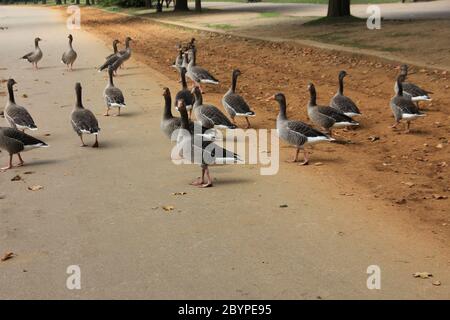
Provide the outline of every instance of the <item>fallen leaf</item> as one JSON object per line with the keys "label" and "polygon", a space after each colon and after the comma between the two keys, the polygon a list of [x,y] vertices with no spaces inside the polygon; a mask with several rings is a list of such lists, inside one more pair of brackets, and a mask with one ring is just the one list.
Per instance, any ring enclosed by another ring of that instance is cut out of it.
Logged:
{"label": "fallen leaf", "polygon": [[321,166],[324,164],[321,162],[317,162],[313,164],[316,166]]}
{"label": "fallen leaf", "polygon": [[28,98],[28,95],[26,94],[22,94],[23,99],[24,98]]}
{"label": "fallen leaf", "polygon": [[376,141],[380,139],[378,136],[371,136],[367,139],[372,142]]}
{"label": "fallen leaf", "polygon": [[402,182],[402,184],[403,184],[411,188],[411,187],[415,185],[415,183],[411,182]]}
{"label": "fallen leaf", "polygon": [[440,286],[441,284],[441,282],[439,281],[435,281],[431,283],[435,286]]}
{"label": "fallen leaf", "polygon": [[399,199],[395,201],[395,203],[400,204],[405,204],[406,203],[406,199],[402,198],[404,199]]}
{"label": "fallen leaf", "polygon": [[441,143],[440,143],[436,145],[436,148],[441,149],[443,148],[443,144]]}
{"label": "fallen leaf", "polygon": [[186,192],[175,192],[173,193],[171,194],[176,196],[179,195],[185,195],[188,193]]}
{"label": "fallen leaf", "polygon": [[170,211],[174,210],[174,206],[162,206],[162,209],[166,211]]}
{"label": "fallen leaf", "polygon": [[12,252],[9,252],[5,253],[1,259],[1,261],[6,261],[13,258],[16,255]]}
{"label": "fallen leaf", "polygon": [[32,171],[27,171],[23,173],[26,175],[34,174],[36,172]]}
{"label": "fallen leaf", "polygon": [[434,276],[430,273],[426,272],[417,272],[413,274],[413,277],[417,278],[426,279],[433,277]]}
{"label": "fallen leaf", "polygon": [[434,199],[439,200],[445,199],[449,198],[445,195],[434,194],[432,195]]}
{"label": "fallen leaf", "polygon": [[286,208],[289,206],[286,204],[282,204],[278,207],[282,208]]}
{"label": "fallen leaf", "polygon": [[33,191],[37,191],[43,189],[44,187],[40,185],[35,185],[27,188],[29,189],[27,190]]}
{"label": "fallen leaf", "polygon": [[22,179],[20,175],[18,175],[14,176],[11,180],[12,181],[21,181]]}

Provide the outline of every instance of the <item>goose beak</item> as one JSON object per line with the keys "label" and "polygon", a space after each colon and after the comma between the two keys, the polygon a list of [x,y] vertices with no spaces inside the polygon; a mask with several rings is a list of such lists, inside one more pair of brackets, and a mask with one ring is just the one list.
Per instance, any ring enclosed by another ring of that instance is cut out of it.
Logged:
{"label": "goose beak", "polygon": [[267,102],[273,100],[275,100],[275,95],[273,95],[267,98],[266,99]]}

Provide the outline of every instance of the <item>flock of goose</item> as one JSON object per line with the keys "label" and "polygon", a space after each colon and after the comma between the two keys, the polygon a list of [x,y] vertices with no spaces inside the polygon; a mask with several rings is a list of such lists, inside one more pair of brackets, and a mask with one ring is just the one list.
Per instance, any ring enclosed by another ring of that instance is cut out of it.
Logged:
{"label": "flock of goose", "polygon": [[[214,128],[237,129],[236,117],[245,118],[247,129],[251,126],[249,118],[256,116],[243,97],[237,93],[237,79],[242,73],[237,69],[232,71],[230,88],[222,97],[222,105],[229,118],[216,106],[204,103],[202,84],[219,84],[218,80],[206,69],[197,64],[197,49],[194,37],[186,44],[177,46],[178,53],[173,66],[180,74],[181,89],[177,93],[174,100],[174,105],[180,114],[180,118],[172,115],[172,98],[169,88],[163,88],[164,110],[160,126],[162,130],[170,139],[176,131],[178,152],[175,156],[201,165],[203,175],[191,184],[202,187],[212,187],[212,180],[208,166],[212,164],[236,163],[241,161],[238,155],[215,144]],[[338,90],[327,106],[317,105],[316,100],[317,93],[314,84],[309,83],[308,88],[310,95],[307,112],[309,118],[315,127],[300,121],[288,119],[286,112],[286,98],[283,93],[278,93],[269,98],[279,103],[279,113],[277,117],[276,126],[279,137],[296,148],[295,156],[292,162],[299,162],[299,151],[303,150],[304,158],[300,165],[308,165],[308,156],[304,147],[309,144],[333,141],[332,129],[357,126],[360,124],[353,118],[361,116],[361,112],[351,98],[344,95],[344,79],[347,73],[341,70],[338,75]],[[49,146],[44,142],[27,134],[25,130],[37,130],[37,126],[26,108],[15,103],[13,87],[16,83],[15,79],[8,79],[7,84],[9,97],[3,115],[11,127],[0,127],[0,148],[9,152],[9,165],[1,170],[6,170],[13,167],[12,161],[13,155],[17,154],[20,166],[24,164],[20,153],[31,149]],[[390,102],[395,121],[393,129],[403,120],[406,124],[406,132],[410,127],[410,122],[425,115],[419,108],[419,101],[431,101],[430,92],[406,81],[408,74],[408,66],[402,65],[394,86],[395,95]],[[105,116],[109,116],[110,108],[118,108],[117,117],[126,105],[122,91],[114,85],[114,77],[131,55],[130,38],[126,37],[124,50],[118,50],[117,45],[121,42],[114,39],[113,46],[114,52],[106,57],[104,63],[98,68],[98,72],[108,70],[108,82],[103,93],[106,109]],[[95,136],[95,142],[92,147],[99,147],[98,136],[100,129],[95,115],[83,105],[81,83],[75,83],[76,102],[71,117],[72,126],[84,146],[83,134],[91,134]],[[35,40],[35,50],[21,57],[32,64],[34,70],[38,70],[38,62],[44,57],[39,44],[41,40],[38,36]],[[72,46],[73,36],[69,35],[69,47],[60,60],[71,72],[78,55]],[[193,81],[192,90],[188,86],[186,77]],[[197,151],[202,155],[200,160],[194,159]],[[192,113],[197,121],[192,122]]]}

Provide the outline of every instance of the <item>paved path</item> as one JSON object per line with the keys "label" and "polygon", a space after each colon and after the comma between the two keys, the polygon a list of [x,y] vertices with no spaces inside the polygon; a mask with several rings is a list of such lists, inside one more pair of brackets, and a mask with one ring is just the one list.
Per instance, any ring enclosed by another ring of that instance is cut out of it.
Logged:
{"label": "paved path", "polygon": [[[126,93],[128,107],[121,118],[104,118],[101,93],[106,81],[94,68],[110,50],[108,45],[82,30],[74,32],[74,45],[79,55],[74,72],[66,73],[58,60],[66,45],[68,31],[58,12],[42,8],[0,7],[0,21],[9,28],[0,32],[0,41],[5,45],[0,48],[0,78],[14,77],[18,83],[17,101],[28,107],[40,128],[35,135],[46,140],[52,147],[24,154],[28,166],[0,174],[0,254],[11,250],[18,255],[0,264],[0,298],[204,298],[297,298],[301,299],[332,298],[449,298],[450,279],[448,245],[437,240],[430,230],[388,206],[369,200],[372,196],[343,196],[330,178],[320,174],[320,169],[306,168],[283,164],[277,176],[260,176],[257,165],[214,168],[213,173],[217,178],[216,187],[205,191],[186,185],[199,172],[197,167],[173,165],[169,160],[170,144],[158,129],[162,106],[161,87],[169,85],[174,92],[179,85],[169,81],[162,75],[132,60],[115,81]],[[74,101],[73,83],[81,80],[84,90],[84,102],[101,119],[100,149],[80,148],[78,139],[70,127],[69,117]],[[31,49],[34,36],[43,37],[42,47],[45,55],[39,71],[32,71],[29,64],[17,58]],[[82,290],[66,290],[66,270],[69,265],[80,265],[82,274]],[[378,265],[381,269],[381,290],[368,290],[366,286],[368,265]],[[438,288],[431,281],[412,278],[412,272],[429,271],[443,284]],[[44,185],[41,191],[27,191],[27,185]],[[173,205],[176,209],[169,213],[162,210],[161,205]],[[12,182],[11,177],[20,174],[25,181]],[[172,196],[173,192],[187,191],[185,196]],[[0,162],[6,162],[6,155],[1,152]],[[6,97],[1,96],[0,103],[4,105]]]}

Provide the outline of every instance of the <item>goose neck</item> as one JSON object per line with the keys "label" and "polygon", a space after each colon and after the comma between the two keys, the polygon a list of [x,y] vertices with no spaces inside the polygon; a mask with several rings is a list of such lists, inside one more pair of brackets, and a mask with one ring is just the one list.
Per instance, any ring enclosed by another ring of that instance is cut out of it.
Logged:
{"label": "goose neck", "polygon": [[11,103],[15,103],[15,99],[13,89],[13,85],[12,83],[8,83],[8,90],[9,96],[9,100]]}
{"label": "goose neck", "polygon": [[171,97],[170,95],[166,95],[164,96],[165,100],[164,117],[164,119],[169,119],[173,118],[173,116],[171,110]]}
{"label": "goose neck", "polygon": [[343,95],[344,89],[343,77],[341,75],[339,78],[339,88],[338,93],[341,95]]}

